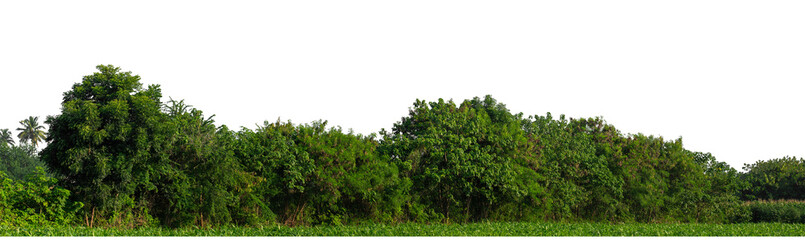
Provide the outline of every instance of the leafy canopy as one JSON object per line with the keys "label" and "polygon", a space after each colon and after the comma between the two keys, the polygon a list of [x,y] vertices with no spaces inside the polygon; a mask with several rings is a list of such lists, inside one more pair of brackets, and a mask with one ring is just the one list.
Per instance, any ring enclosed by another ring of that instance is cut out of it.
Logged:
{"label": "leafy canopy", "polygon": [[383,138],[383,151],[391,157],[391,161],[400,167],[401,174],[413,183],[411,193],[416,193],[414,197],[428,208],[435,210],[428,215],[448,221],[452,218],[464,221],[484,218],[498,211],[500,206],[516,203],[526,198],[536,198],[542,190],[533,180],[536,176],[528,159],[526,134],[521,127],[521,114],[514,115],[489,95],[483,99],[477,98],[464,101],[459,107],[452,101],[425,102],[418,99],[407,116],[395,124],[391,132],[381,131]]}
{"label": "leafy canopy", "polygon": [[165,138],[160,126],[165,120],[165,115],[160,112],[161,105],[161,93],[158,85],[151,85],[143,90],[140,77],[110,65],[99,65],[96,73],[83,77],[82,82],[74,84],[71,90],[64,93],[61,114],[48,117],[46,122],[52,129],[47,139],[50,143],[41,153],[42,159],[50,169],[78,199],[87,205],[87,211],[102,214],[118,213],[132,208],[145,206],[144,197],[147,192],[155,190],[154,179],[158,179],[154,170],[159,164],[164,164],[162,151]]}

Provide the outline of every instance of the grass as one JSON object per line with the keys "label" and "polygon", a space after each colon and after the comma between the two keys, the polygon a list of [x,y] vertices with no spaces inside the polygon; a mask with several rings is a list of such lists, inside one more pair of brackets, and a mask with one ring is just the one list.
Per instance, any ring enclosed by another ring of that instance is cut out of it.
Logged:
{"label": "grass", "polygon": [[191,228],[170,229],[166,228],[146,228],[128,229],[72,227],[0,227],[0,236],[805,236],[805,224],[759,223],[733,224],[638,224],[578,223],[483,223],[461,224],[409,224],[389,225],[375,224],[352,226],[327,226],[305,227],[266,226],[262,227],[234,227],[226,226],[207,229]]}

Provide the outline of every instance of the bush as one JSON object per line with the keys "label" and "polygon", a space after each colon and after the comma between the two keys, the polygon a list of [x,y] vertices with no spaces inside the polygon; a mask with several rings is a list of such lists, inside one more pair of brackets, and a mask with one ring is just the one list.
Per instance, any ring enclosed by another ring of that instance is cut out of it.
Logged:
{"label": "bush", "polygon": [[743,200],[772,199],[792,199],[805,200],[805,159],[793,157],[784,157],[763,161],[759,161],[753,164],[746,164],[743,169],[747,171],[741,174],[741,178],[745,183],[744,189],[742,190]]}
{"label": "bush", "polygon": [[260,203],[260,210],[266,218],[275,220],[287,225],[328,224],[338,225],[363,220],[371,220],[383,222],[393,222],[401,214],[403,202],[406,200],[403,194],[410,184],[399,179],[397,169],[374,151],[378,143],[373,136],[355,135],[351,132],[345,133],[339,128],[326,128],[326,121],[318,121],[311,124],[295,126],[291,123],[268,123],[254,131],[246,129],[238,133],[239,148],[235,152],[247,172],[252,172],[262,179],[255,188],[256,203]]}
{"label": "bush", "polygon": [[37,168],[36,172],[28,176],[28,181],[16,181],[11,179],[4,173],[0,171],[0,226],[57,225],[61,225],[70,223],[76,220],[75,214],[83,205],[82,203],[68,201],[69,191],[60,187],[56,186],[57,180],[47,176],[42,168]]}
{"label": "bush", "polygon": [[805,223],[805,201],[797,200],[778,200],[764,201],[759,201],[746,202],[743,206],[746,206],[751,214],[751,222],[769,222],[792,223]]}
{"label": "bush", "polygon": [[[533,170],[536,166],[528,147],[529,143],[522,126],[522,114],[511,114],[507,108],[489,96],[483,99],[477,98],[465,101],[458,105],[452,101],[426,102],[418,99],[408,115],[395,124],[390,132],[383,130],[380,151],[388,156],[399,169],[401,178],[411,181],[412,198],[427,208],[422,210],[416,204],[409,208],[412,218],[418,221],[428,218],[441,219],[446,222],[455,221],[475,221],[484,219],[507,220],[518,220],[522,212],[517,209],[500,207],[508,205],[514,205],[534,199],[542,199],[544,191],[534,178],[540,177]],[[525,204],[520,209],[536,208]]]}

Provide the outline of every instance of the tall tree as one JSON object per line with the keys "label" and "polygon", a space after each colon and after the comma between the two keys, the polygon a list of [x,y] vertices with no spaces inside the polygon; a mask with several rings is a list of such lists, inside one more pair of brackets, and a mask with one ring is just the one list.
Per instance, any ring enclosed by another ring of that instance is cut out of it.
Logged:
{"label": "tall tree", "polygon": [[84,77],[82,81],[73,85],[72,89],[64,93],[61,114],[48,117],[46,123],[50,125],[50,132],[48,136],[48,146],[43,149],[41,155],[42,159],[66,188],[75,194],[76,199],[86,204],[84,209],[93,215],[92,220],[101,217],[131,216],[137,219],[123,219],[118,222],[136,222],[140,220],[147,221],[146,211],[148,194],[157,189],[153,182],[159,178],[158,170],[170,169],[163,153],[165,136],[160,124],[166,121],[166,116],[161,111],[161,92],[158,85],[151,85],[144,89],[140,81],[140,77],[110,65],[99,65],[96,73]]}
{"label": "tall tree", "polygon": [[45,127],[39,124],[38,117],[28,116],[30,117],[19,122],[22,126],[21,128],[17,128],[18,131],[22,131],[17,135],[21,143],[27,143],[29,140],[33,146],[37,147],[39,142],[43,142],[46,136]]}
{"label": "tall tree", "polygon": [[87,219],[97,220],[98,224],[135,226],[150,223],[156,218],[163,224],[171,226],[224,224],[236,218],[245,219],[242,215],[232,214],[230,210],[237,208],[236,201],[250,191],[246,183],[252,179],[239,169],[239,164],[233,156],[234,133],[223,127],[217,129],[211,117],[205,118],[200,110],[195,109],[181,101],[171,101],[166,106],[160,101],[161,91],[158,85],[150,85],[145,89],[140,82],[140,77],[110,65],[99,65],[97,73],[85,77],[64,94],[61,114],[49,117],[46,123],[50,125],[49,144],[41,153],[41,158],[66,188],[75,194],[74,199],[85,203],[84,212]]}
{"label": "tall tree", "polygon": [[9,146],[14,144],[14,141],[12,137],[12,133],[8,130],[10,129],[0,129],[0,145],[3,146]]}

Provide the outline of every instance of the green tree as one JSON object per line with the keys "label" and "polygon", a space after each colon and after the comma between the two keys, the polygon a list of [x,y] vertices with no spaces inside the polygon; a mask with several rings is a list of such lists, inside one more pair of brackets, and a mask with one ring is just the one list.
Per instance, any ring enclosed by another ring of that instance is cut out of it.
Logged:
{"label": "green tree", "polygon": [[0,129],[0,146],[12,146],[14,143],[14,141],[12,137],[12,133],[8,130],[10,129]]}
{"label": "green tree", "polygon": [[239,144],[238,157],[246,168],[265,180],[255,189],[262,203],[270,209],[269,215],[276,215],[277,220],[288,225],[319,223],[339,224],[361,220],[367,220],[388,222],[393,221],[402,213],[401,206],[405,200],[403,193],[407,187],[406,182],[399,182],[396,168],[376,152],[377,143],[372,136],[355,135],[351,133],[345,133],[339,128],[327,128],[326,121],[316,121],[311,124],[295,126],[291,122],[283,123],[279,122],[273,123],[266,123],[255,131],[244,129],[238,134]]}
{"label": "green tree", "polygon": [[542,207],[546,210],[548,218],[554,220],[579,218],[595,220],[619,220],[623,219],[622,191],[623,181],[613,174],[606,156],[597,154],[592,135],[584,130],[592,130],[575,119],[567,120],[563,114],[559,119],[554,119],[549,112],[546,116],[534,116],[525,121],[524,128],[528,134],[531,141],[536,142],[535,151],[540,167],[536,170],[545,177],[540,181],[550,193]]}
{"label": "green tree", "polygon": [[61,225],[71,223],[78,219],[75,216],[76,211],[83,206],[81,203],[69,201],[70,192],[57,185],[57,180],[48,176],[42,168],[38,168],[34,171],[30,172],[24,180],[8,178],[4,172],[0,171],[0,226],[15,226],[40,227],[44,225]]}
{"label": "green tree", "polygon": [[161,126],[168,118],[161,110],[161,92],[158,85],[152,85],[144,89],[140,81],[140,77],[110,65],[99,65],[96,73],[83,77],[82,81],[73,85],[72,89],[64,93],[61,114],[48,117],[46,123],[50,125],[49,144],[41,153],[42,159],[67,189],[74,193],[75,199],[85,203],[84,211],[89,219],[108,220],[107,224],[143,224],[150,222],[147,212],[148,200],[157,190],[154,181],[164,171],[168,171],[170,163],[165,154],[167,134]]}
{"label": "green tree", "polygon": [[204,117],[202,112],[180,101],[170,100],[166,106],[161,101],[161,90],[156,84],[143,89],[139,77],[116,67],[100,65],[97,73],[85,77],[64,94],[61,114],[47,118],[52,130],[47,140],[51,143],[41,152],[42,158],[65,186],[74,193],[75,199],[85,203],[84,214],[88,225],[102,224],[131,226],[151,225],[157,222],[169,226],[199,225],[204,226],[230,223],[242,214],[232,212],[241,207],[241,198],[248,198],[254,178],[243,172],[234,156],[235,134],[224,126],[216,127],[211,117]]}
{"label": "green tree", "polygon": [[40,160],[36,153],[36,149],[31,145],[18,145],[4,146],[0,145],[0,171],[7,173],[9,178],[18,181],[24,181],[28,175],[32,174],[38,167],[44,167],[44,164]]}
{"label": "green tree", "polygon": [[700,185],[706,191],[698,198],[700,198],[695,209],[684,214],[690,217],[696,217],[698,221],[705,222],[725,223],[730,222],[741,222],[746,221],[747,215],[746,208],[741,206],[742,202],[739,201],[740,191],[743,187],[743,183],[740,180],[738,171],[724,162],[717,161],[715,157],[709,153],[695,152],[689,152],[693,157],[694,161],[704,170],[704,182]]}
{"label": "green tree", "polygon": [[[472,221],[490,218],[504,220],[524,217],[539,202],[543,188],[534,181],[540,177],[534,170],[537,166],[530,155],[527,138],[521,127],[522,114],[511,114],[507,108],[489,95],[483,99],[477,98],[464,101],[459,107],[452,101],[425,102],[418,99],[407,116],[395,124],[391,132],[382,131],[384,151],[400,169],[402,175],[411,180],[414,205],[408,207],[414,219],[433,217],[449,221]],[[527,202],[531,207],[525,208],[517,204]]]}
{"label": "green tree", "polygon": [[[671,141],[666,141],[661,137],[647,136],[639,133],[624,136],[613,126],[608,124],[600,118],[573,119],[566,125],[571,134],[563,133],[562,128],[551,127],[537,116],[535,122],[543,122],[536,127],[541,148],[545,153],[541,155],[547,166],[543,169],[549,180],[556,178],[558,182],[549,184],[552,199],[575,199],[572,210],[573,214],[566,214],[567,210],[561,210],[567,215],[596,220],[656,222],[671,221],[725,221],[726,211],[713,210],[718,206],[726,206],[738,202],[726,195],[717,199],[710,197],[708,191],[719,192],[728,190],[711,189],[708,180],[722,185],[729,183],[729,173],[727,169],[719,169],[722,165],[712,162],[702,154],[696,155],[683,148],[681,138]],[[554,200],[555,209],[566,204],[561,201]],[[591,156],[589,146],[593,147],[595,156]],[[551,161],[557,157],[565,160]],[[716,171],[727,171],[724,175]],[[558,125],[562,126],[560,117]],[[713,169],[707,170],[711,165]],[[557,192],[554,188],[562,190]]]}
{"label": "green tree", "polygon": [[155,199],[150,203],[160,206],[151,210],[166,226],[184,226],[194,224],[202,226],[225,224],[234,220],[243,223],[252,220],[237,211],[241,197],[248,198],[252,192],[247,184],[253,184],[257,179],[242,171],[238,161],[234,157],[235,135],[224,126],[216,127],[212,116],[204,118],[203,112],[181,101],[170,99],[165,107],[168,119],[163,126],[170,133],[165,152],[169,164],[161,166],[165,171],[156,176],[154,183],[157,190],[151,198]]}
{"label": "green tree", "polygon": [[[591,199],[591,204],[586,206],[583,211],[576,214],[586,218],[599,219],[603,218],[612,221],[629,221],[634,220],[634,214],[627,204],[626,199],[632,196],[627,195],[627,175],[632,176],[627,170],[628,165],[627,156],[624,149],[629,140],[620,131],[600,117],[590,118],[569,119],[568,128],[578,140],[576,144],[584,147],[578,149],[586,149],[588,143],[584,143],[589,139],[594,150],[596,157],[604,161],[605,169],[601,169],[602,164],[600,161],[594,164],[586,164],[581,166],[591,167],[595,171],[587,179],[597,179],[595,183],[587,186]],[[574,147],[564,151],[573,151]]]}
{"label": "green tree", "polygon": [[21,128],[17,128],[18,131],[22,131],[17,135],[21,143],[27,143],[29,140],[33,146],[37,147],[39,142],[45,141],[46,134],[44,126],[39,125],[39,121],[38,117],[29,116],[30,117],[19,122],[22,126]]}
{"label": "green tree", "polygon": [[746,200],[758,200],[797,199],[801,200],[805,199],[805,159],[793,157],[784,157],[767,160],[763,160],[752,164],[745,164],[743,169],[747,172],[742,173],[740,177],[745,184],[742,190],[742,198]]}

